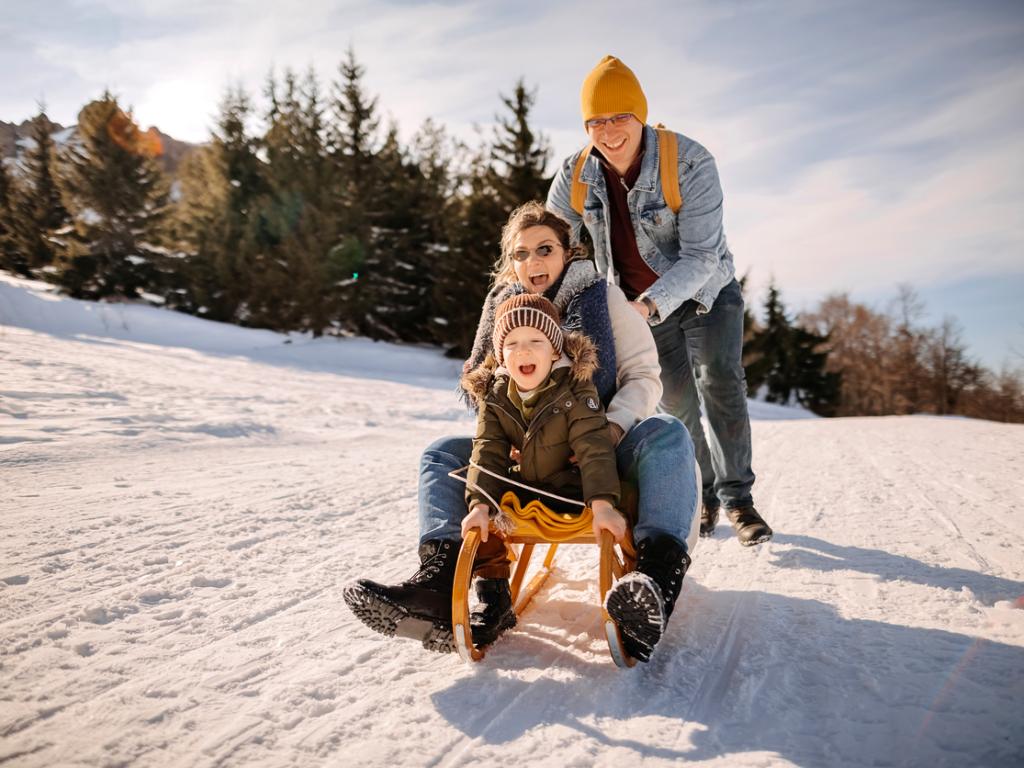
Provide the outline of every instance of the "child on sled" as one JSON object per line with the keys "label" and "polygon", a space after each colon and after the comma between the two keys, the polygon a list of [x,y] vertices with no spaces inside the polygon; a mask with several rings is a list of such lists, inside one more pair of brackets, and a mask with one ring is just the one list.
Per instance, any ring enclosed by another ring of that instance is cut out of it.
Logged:
{"label": "child on sled", "polygon": [[[508,298],[497,308],[493,337],[493,356],[462,378],[463,388],[476,399],[478,407],[477,429],[467,476],[466,502],[469,512],[462,522],[462,536],[475,527],[480,531],[482,543],[474,569],[479,578],[475,588],[484,608],[471,617],[475,643],[486,646],[516,622],[509,585],[509,565],[503,541],[488,536],[489,521],[501,513],[497,505],[505,491],[515,490],[524,506],[531,497],[507,481],[509,477],[538,491],[533,496],[557,511],[580,512],[583,506],[564,503],[564,497],[585,501],[592,509],[595,538],[607,529],[620,542],[626,534],[626,521],[616,509],[620,493],[614,444],[592,377],[597,358],[593,342],[578,332],[562,333],[556,307],[541,295],[525,293]],[[513,464],[512,449],[518,450],[518,464]]]}

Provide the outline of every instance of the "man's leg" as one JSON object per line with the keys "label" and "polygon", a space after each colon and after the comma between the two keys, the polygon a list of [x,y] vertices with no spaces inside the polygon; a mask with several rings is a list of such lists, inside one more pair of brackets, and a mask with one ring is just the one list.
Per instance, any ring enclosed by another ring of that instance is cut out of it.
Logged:
{"label": "man's leg", "polygon": [[774,533],[754,507],[751,492],[754,476],[751,466],[751,433],[746,397],[746,382],[742,365],[743,299],[738,283],[734,281],[722,290],[709,313],[683,322],[683,327],[701,401],[709,422],[712,462],[716,470],[716,491],[742,545],[749,546],[769,540]]}
{"label": "man's leg", "polygon": [[715,491],[716,476],[701,419],[701,408],[685,336],[680,326],[683,321],[695,315],[692,302],[688,302],[663,322],[652,328],[659,354],[663,392],[661,405],[665,412],[681,420],[686,427],[692,440],[696,459],[701,471],[703,504],[710,509],[717,509],[720,503]]}
{"label": "man's leg", "polygon": [[727,510],[753,505],[751,491],[755,478],[751,466],[751,431],[747,407],[745,374],[742,364],[743,322],[744,303],[739,284],[734,280],[721,291],[709,313],[684,319],[682,326],[699,395],[710,426],[709,444],[715,475],[715,492]]}

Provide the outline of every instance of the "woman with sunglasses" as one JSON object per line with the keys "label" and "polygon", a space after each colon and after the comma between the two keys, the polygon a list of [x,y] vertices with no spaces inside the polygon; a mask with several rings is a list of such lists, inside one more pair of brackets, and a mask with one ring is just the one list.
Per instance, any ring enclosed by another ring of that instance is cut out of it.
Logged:
{"label": "woman with sunglasses", "polygon": [[[579,331],[591,339],[598,349],[598,368],[592,380],[606,410],[615,444],[619,478],[637,486],[637,521],[632,532],[639,557],[636,576],[622,583],[620,596],[648,618],[646,631],[623,639],[630,654],[645,661],[661,635],[676,600],[696,542],[699,490],[693,446],[687,430],[677,418],[655,412],[662,394],[657,350],[647,324],[631,307],[621,289],[604,281],[580,246],[572,246],[570,224],[535,201],[514,210],[503,230],[500,255],[478,327],[474,347],[463,369],[471,371],[484,362],[490,348],[496,308],[517,293],[542,294],[557,306],[565,331]],[[447,474],[468,464],[473,441],[469,435],[439,439],[422,455],[419,486],[420,568],[408,581],[390,586],[363,579],[345,590],[345,599],[363,622],[382,634],[412,637],[431,650],[454,651],[451,635],[451,595],[454,572],[462,537],[461,522],[467,512],[462,484]],[[516,623],[507,579],[488,577],[507,568],[504,546],[492,536],[478,555],[476,591],[482,607],[471,616],[473,636],[481,646]]]}

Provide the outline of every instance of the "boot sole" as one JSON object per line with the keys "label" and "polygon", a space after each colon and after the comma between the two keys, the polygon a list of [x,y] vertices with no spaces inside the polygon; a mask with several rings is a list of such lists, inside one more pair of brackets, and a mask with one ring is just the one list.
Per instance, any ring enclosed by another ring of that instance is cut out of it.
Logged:
{"label": "boot sole", "polygon": [[710,516],[710,520],[708,524],[701,523],[699,532],[699,536],[703,538],[708,538],[713,536],[719,520],[719,511],[715,510]]}
{"label": "boot sole", "polygon": [[402,637],[420,641],[425,650],[443,653],[454,653],[456,649],[450,625],[439,625],[431,620],[413,616],[404,608],[369,590],[356,586],[343,589],[343,598],[356,617],[369,628],[388,637]]}
{"label": "boot sole", "polygon": [[741,545],[747,547],[754,546],[771,540],[774,532],[769,532],[746,541],[740,540]]}
{"label": "boot sole", "polygon": [[647,579],[630,578],[630,574],[616,584],[609,593],[606,602],[606,609],[622,634],[629,653],[640,661],[648,661],[653,650],[664,632],[663,600],[660,590],[656,584]]}

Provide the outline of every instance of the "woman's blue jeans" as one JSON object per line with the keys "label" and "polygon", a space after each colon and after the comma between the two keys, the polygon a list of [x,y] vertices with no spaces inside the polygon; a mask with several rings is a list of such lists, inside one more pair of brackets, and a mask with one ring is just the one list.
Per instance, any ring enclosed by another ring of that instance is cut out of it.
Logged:
{"label": "woman's blue jeans", "polygon": [[[636,483],[638,491],[638,521],[634,529],[634,540],[638,542],[662,533],[670,534],[686,544],[691,554],[696,540],[699,487],[693,444],[685,427],[679,420],[666,414],[657,414],[635,425],[622,439],[616,449],[620,480]],[[467,512],[464,484],[448,476],[449,472],[468,465],[473,441],[468,437],[445,437],[436,441],[425,450],[420,460],[419,497],[420,542],[436,539],[461,539],[461,521]]]}

